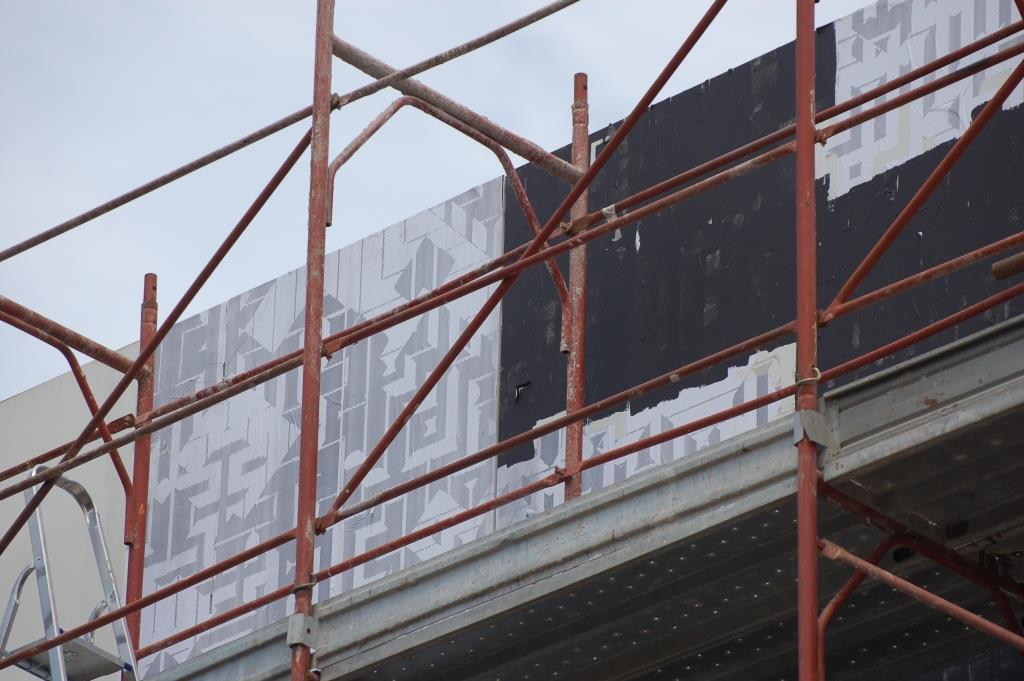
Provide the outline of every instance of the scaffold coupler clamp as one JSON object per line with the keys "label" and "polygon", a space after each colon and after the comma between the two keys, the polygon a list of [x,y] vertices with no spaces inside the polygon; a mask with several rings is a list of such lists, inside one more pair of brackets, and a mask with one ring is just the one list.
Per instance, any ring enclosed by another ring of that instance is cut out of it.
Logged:
{"label": "scaffold coupler clamp", "polygon": [[319,622],[317,617],[302,613],[293,613],[288,617],[287,624],[286,642],[288,646],[303,645],[313,650],[318,646],[319,632]]}
{"label": "scaffold coupler clamp", "polygon": [[820,452],[833,445],[832,432],[825,414],[818,410],[797,410],[794,414],[794,422],[793,445],[799,444],[805,437],[816,445]]}

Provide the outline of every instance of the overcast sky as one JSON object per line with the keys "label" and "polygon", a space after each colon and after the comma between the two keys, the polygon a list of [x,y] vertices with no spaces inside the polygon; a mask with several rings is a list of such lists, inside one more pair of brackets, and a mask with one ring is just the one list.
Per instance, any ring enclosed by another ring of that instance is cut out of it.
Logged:
{"label": "overcast sky", "polygon": [[[3,207],[0,247],[9,246],[302,107],[311,101],[314,3],[261,0],[53,2],[0,1],[0,201]],[[0,265],[0,292],[115,349],[136,339],[143,273],[158,272],[161,310],[166,314],[306,128],[301,123],[220,162]],[[585,0],[506,39],[420,76],[424,82],[549,149],[569,142],[572,74],[589,72],[592,130],[623,118],[709,4],[709,0]],[[328,232],[328,251],[335,250],[501,173],[492,154],[416,111],[404,110],[339,173],[334,226]],[[357,2],[338,0],[335,33],[400,68],[491,29],[545,4],[546,0],[441,0]],[[189,308],[190,315],[304,264],[309,161],[306,154]],[[732,0],[658,101],[791,40],[795,20],[792,0]],[[0,400],[67,370],[56,351],[0,323]],[[333,115],[332,156],[397,94],[388,89]],[[867,4],[866,0],[826,0],[817,5],[819,26]],[[336,59],[332,89],[342,93],[370,80]]]}

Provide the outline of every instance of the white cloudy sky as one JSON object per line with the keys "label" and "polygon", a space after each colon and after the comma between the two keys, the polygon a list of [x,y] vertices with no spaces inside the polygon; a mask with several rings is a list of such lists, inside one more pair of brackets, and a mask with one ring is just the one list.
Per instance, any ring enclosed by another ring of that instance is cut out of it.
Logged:
{"label": "white cloudy sky", "polygon": [[[255,0],[109,0],[101,2],[32,2],[0,0],[0,165],[0,247],[11,245],[308,104],[311,96],[314,2]],[[0,292],[114,348],[137,338],[139,297],[144,272],[159,273],[162,310],[167,312],[306,128],[300,124],[27,253],[0,264]],[[505,40],[421,76],[421,80],[549,149],[568,142],[572,74],[589,72],[592,129],[622,118],[707,7],[710,0],[586,0]],[[327,234],[331,251],[501,173],[491,153],[416,112],[407,109],[374,138],[339,176],[334,227]],[[357,2],[338,0],[335,33],[400,68],[547,4],[545,0],[461,0]],[[304,263],[308,154],[257,218],[189,310],[200,311]],[[673,94],[793,39],[793,0],[732,0],[660,98]],[[0,324],[0,400],[67,370],[61,357],[50,348]],[[387,90],[333,115],[332,144],[336,151],[397,95]],[[865,5],[868,0],[825,0],[817,5],[819,26]],[[344,93],[369,79],[335,59],[333,90]]]}

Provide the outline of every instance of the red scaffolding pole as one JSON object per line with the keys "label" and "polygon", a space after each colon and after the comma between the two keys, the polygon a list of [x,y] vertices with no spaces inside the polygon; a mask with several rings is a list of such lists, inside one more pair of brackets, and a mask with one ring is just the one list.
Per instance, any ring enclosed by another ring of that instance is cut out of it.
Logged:
{"label": "red scaffolding pole", "polygon": [[291,589],[294,599],[294,618],[300,622],[299,632],[308,634],[288,641],[292,654],[291,681],[308,681],[311,667],[313,644],[308,635],[314,629],[305,622],[313,615],[313,573],[315,569],[315,521],[317,513],[317,468],[319,449],[320,397],[326,229],[327,225],[327,192],[329,180],[329,158],[330,91],[332,67],[331,40],[333,34],[335,0],[318,0],[314,59],[312,132],[303,344],[297,508],[297,522],[295,530],[295,562],[294,583]]}
{"label": "red scaffolding pole", "polygon": [[[144,570],[148,515],[151,442],[151,435],[147,434],[139,437],[134,444],[133,472],[135,484],[126,515],[126,526],[129,530],[126,587],[126,602],[131,603],[141,598],[144,586]],[[157,324],[157,275],[149,273],[144,276],[143,294],[140,312],[140,348],[147,346],[156,334]],[[151,357],[147,363],[148,373],[137,381],[137,413],[145,413],[153,408],[155,392],[155,357]],[[127,628],[133,647],[138,648],[140,644],[141,611],[134,611],[126,619]]]}
{"label": "red scaffolding pole", "polygon": [[[581,409],[585,403],[585,368],[587,284],[587,245],[583,244],[570,251],[569,296],[569,308],[565,314],[571,322],[569,344],[567,356],[566,393],[566,413],[571,414]],[[574,95],[572,109],[572,140],[571,151],[573,164],[585,172],[590,162],[588,86],[587,74],[577,73],[574,79]],[[565,440],[565,468],[569,476],[565,484],[565,497],[566,501],[579,497],[582,492],[582,477],[579,471],[583,458],[583,421],[577,421],[566,427]],[[584,192],[572,207],[569,219],[574,222],[587,214],[589,206],[588,193]]]}
{"label": "red scaffolding pole", "polygon": [[[817,389],[821,374],[817,365],[817,333],[816,272],[817,252],[815,183],[815,37],[814,16],[815,0],[796,0],[796,170],[795,181],[796,203],[796,411],[799,419],[812,419],[818,414]],[[805,427],[797,446],[797,507],[798,673],[799,681],[818,681],[818,637],[817,484],[818,476],[817,443],[812,439],[810,430]]]}

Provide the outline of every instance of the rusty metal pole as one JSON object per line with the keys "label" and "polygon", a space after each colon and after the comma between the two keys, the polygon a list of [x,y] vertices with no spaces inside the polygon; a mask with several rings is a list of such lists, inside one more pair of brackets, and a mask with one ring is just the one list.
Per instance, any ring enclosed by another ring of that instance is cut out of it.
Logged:
{"label": "rusty metal pole", "polygon": [[[132,496],[126,509],[126,523],[128,530],[128,555],[126,583],[126,604],[130,604],[142,597],[148,514],[148,498],[151,445],[151,434],[145,434],[138,438],[134,444]],[[141,309],[140,334],[140,349],[146,347],[155,335],[157,328],[157,275],[148,272],[144,278],[144,288]],[[140,373],[137,383],[137,414],[150,412],[154,405],[155,377],[155,357],[151,356],[145,365],[146,371]],[[126,616],[126,623],[132,647],[137,650],[140,645],[141,611],[136,611]]]}
{"label": "rusty metal pole", "polygon": [[[317,463],[319,447],[320,388],[322,348],[325,246],[327,222],[327,190],[329,178],[329,127],[331,108],[332,43],[335,5],[334,0],[317,0],[317,7],[314,64],[310,188],[309,192],[304,334],[302,357],[302,378],[297,522],[295,532],[294,618],[302,624],[298,631],[310,635],[312,628],[305,623],[313,614],[315,523],[317,511]],[[300,636],[298,640],[288,639],[291,650],[291,681],[307,681],[310,676],[312,652],[309,638]]]}
{"label": "rusty metal pole", "polygon": [[1000,280],[1008,278],[1024,271],[1024,253],[1018,253],[992,264],[991,269],[991,273],[995,279]]}
{"label": "rusty metal pole", "polygon": [[[69,369],[79,388],[87,407],[91,414],[95,414],[99,407],[84,371],[69,346],[58,339],[19,319],[4,312],[0,311],[0,321],[38,339],[56,349],[60,352],[67,362]],[[130,476],[125,467],[118,451],[115,449],[110,452],[113,466],[125,493],[126,510],[130,502],[130,497],[132,484]],[[105,421],[101,420],[97,426],[98,433],[105,443],[110,443],[113,439],[112,431]]]}
{"label": "rusty metal pole", "polygon": [[[571,330],[567,366],[566,413],[571,414],[585,405],[585,356],[587,273],[587,243],[570,250],[569,285],[569,316]],[[588,169],[590,160],[589,131],[588,79],[586,73],[576,73],[574,79],[574,97],[572,107],[572,164],[584,172]],[[565,468],[570,477],[565,481],[565,501],[579,497],[582,492],[582,482],[579,470],[583,456],[583,439],[584,421],[578,421],[566,427]],[[586,215],[589,209],[588,198],[589,191],[585,191],[573,205],[570,212],[570,220],[574,221]]]}
{"label": "rusty metal pole", "polygon": [[[825,669],[825,638],[828,626],[832,618],[838,610],[849,598],[867,576],[864,572],[856,571],[833,597],[819,615],[818,620],[818,659],[819,679],[826,680]],[[893,537],[887,537],[875,548],[866,560],[873,565],[877,565],[885,555],[896,543]]]}
{"label": "rusty metal pole", "polygon": [[860,571],[890,587],[903,593],[940,612],[1019,650],[1024,652],[1024,638],[1005,627],[996,624],[947,600],[909,582],[876,565],[870,563],[852,554],[843,548],[823,539],[820,543],[822,554],[830,560],[843,563]]}
{"label": "rusty metal pole", "polygon": [[[816,234],[815,169],[815,55],[814,0],[796,0],[796,176],[796,292],[797,370],[796,418],[817,412],[817,385],[820,373],[817,367]],[[818,681],[818,630],[817,447],[804,428],[803,436],[797,444],[797,491],[798,619],[799,681]]]}
{"label": "rusty metal pole", "polygon": [[412,78],[398,80],[395,75],[397,70],[339,37],[333,36],[333,55],[376,79],[394,79],[393,87],[404,94],[423,100],[479,131],[525,159],[536,164],[547,172],[570,183],[575,183],[582,177],[576,168],[533,142],[505,128],[476,112]]}
{"label": "rusty metal pole", "polygon": [[109,348],[59,323],[4,296],[0,296],[0,311],[21,320],[87,356],[122,373],[128,372],[132,365],[132,360]]}
{"label": "rusty metal pole", "polygon": [[[1009,631],[1019,636],[1024,637],[1024,630],[1022,630],[1021,624],[1017,619],[1016,615],[1005,593],[995,585],[991,585],[988,587],[993,600],[1004,619],[1005,623],[1004,627]],[[1024,649],[1017,652],[1024,658]]]}

